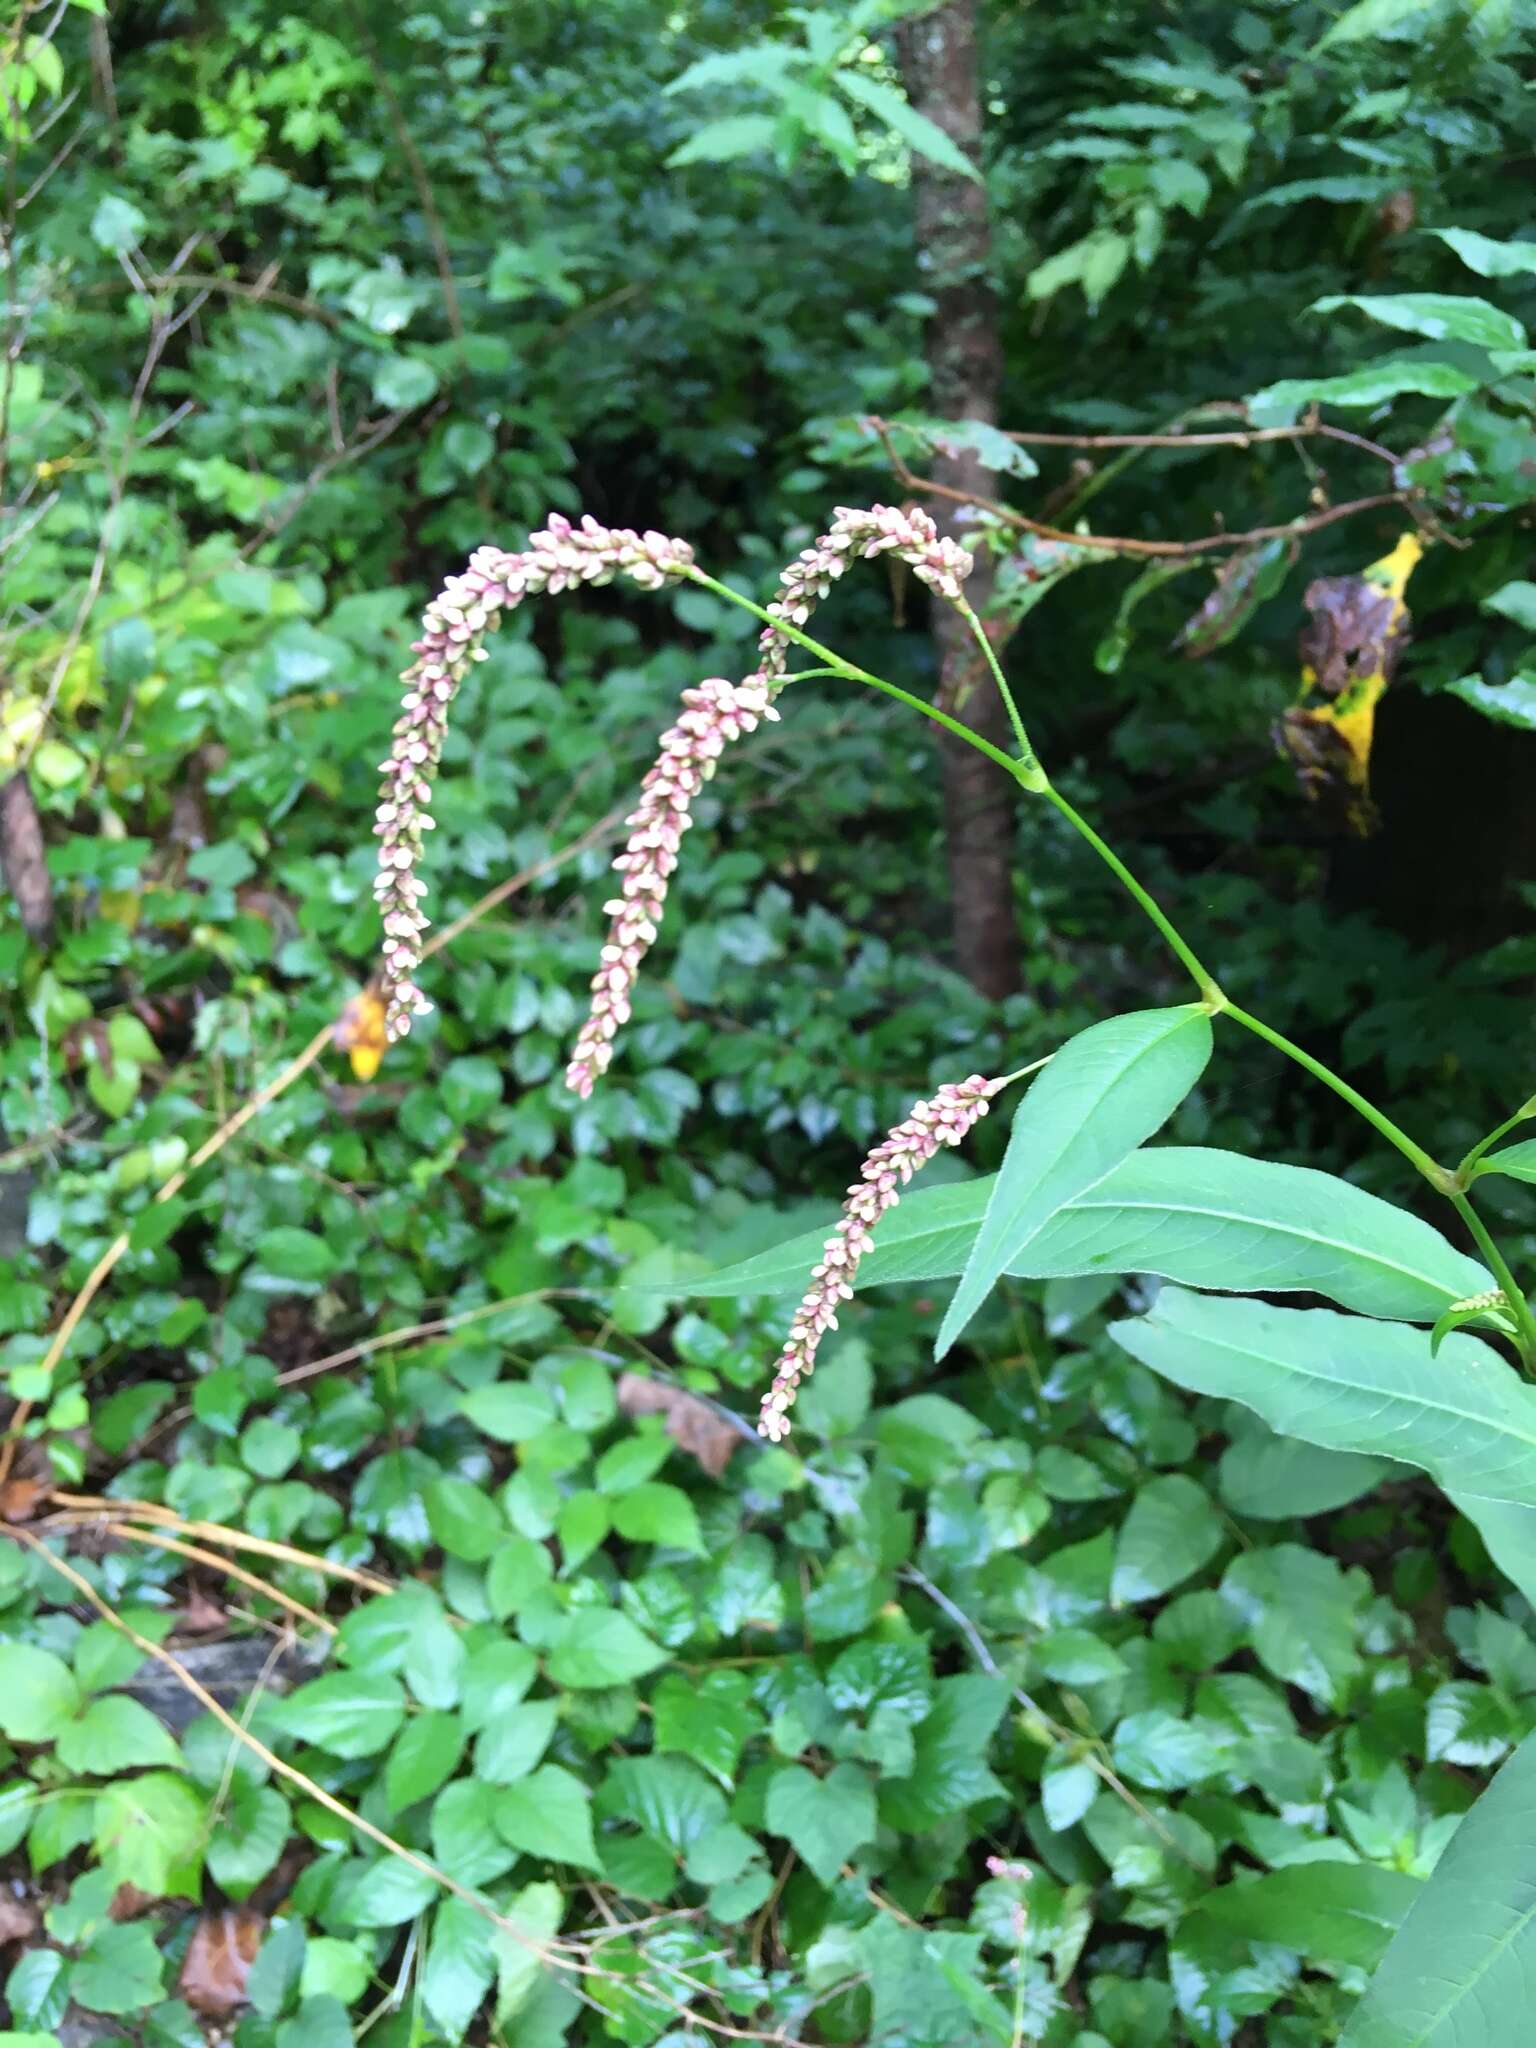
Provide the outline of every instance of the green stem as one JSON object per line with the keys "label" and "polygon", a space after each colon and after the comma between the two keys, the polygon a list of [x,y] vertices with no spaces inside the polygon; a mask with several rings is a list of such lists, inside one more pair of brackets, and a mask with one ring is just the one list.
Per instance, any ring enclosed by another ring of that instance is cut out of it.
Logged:
{"label": "green stem", "polygon": [[1450,1174],[1396,1124],[1340,1076],[1288,1038],[1238,1006],[1228,1002],[1225,1014],[1293,1059],[1347,1102],[1411,1163],[1441,1194],[1452,1194]]}
{"label": "green stem", "polygon": [[1499,1284],[1513,1316],[1519,1333],[1517,1341],[1523,1359],[1529,1367],[1536,1359],[1536,1318],[1491,1235],[1464,1193],[1456,1192],[1450,1198]]}
{"label": "green stem", "polygon": [[1009,713],[1023,758],[1013,759],[976,732],[916,696],[842,659],[832,650],[695,567],[688,572],[692,580],[745,609],[828,664],[828,673],[867,684],[913,709],[988,756],[1031,792],[1044,795],[1121,882],[1195,981],[1202,999],[1215,1012],[1222,1012],[1305,1069],[1351,1107],[1454,1204],[1504,1292],[1519,1333],[1519,1345],[1526,1362],[1536,1362],[1536,1318],[1485,1226],[1465,1197],[1461,1175],[1506,1129],[1536,1112],[1536,1097],[1474,1149],[1457,1174],[1440,1165],[1388,1116],[1338,1074],[1274,1028],[1227,999],[1214,978],[1157,903],[1111,847],[1051,783],[1033,753],[1023,723],[989,640],[968,603],[960,607],[986,656]]}
{"label": "green stem", "polygon": [[1456,1177],[1464,1186],[1473,1176],[1473,1170],[1486,1153],[1505,1135],[1522,1122],[1536,1116],[1536,1097],[1525,1103],[1512,1115],[1499,1124],[1470,1150],[1457,1168]]}
{"label": "green stem", "polygon": [[1005,677],[995,649],[980,619],[963,595],[956,602],[956,608],[967,623],[987,662],[1014,730],[1022,761],[1028,766],[1038,768],[1038,759],[1030,742],[1012,691]]}
{"label": "green stem", "polygon": [[1096,831],[1054,786],[1048,783],[1042,793],[1103,860],[1142,909],[1195,981],[1203,1000],[1217,1010],[1229,1007],[1215,979],[1186,942],[1150,894]]}
{"label": "green stem", "polygon": [[915,695],[848,662],[820,642],[694,566],[686,572],[691,580],[745,609],[830,665],[827,672],[845,679],[859,681],[906,705],[988,756],[1017,779],[1020,764],[981,735]]}

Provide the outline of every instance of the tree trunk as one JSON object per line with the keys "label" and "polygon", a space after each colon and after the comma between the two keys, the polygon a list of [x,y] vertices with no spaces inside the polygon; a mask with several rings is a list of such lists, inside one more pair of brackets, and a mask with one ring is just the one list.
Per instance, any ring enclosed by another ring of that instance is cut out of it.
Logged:
{"label": "tree trunk", "polygon": [[[990,268],[990,227],[985,186],[914,156],[915,228],[919,282],[936,303],[924,339],[935,415],[996,423],[1002,362]],[[1015,788],[989,760],[962,742],[940,738],[955,954],[958,967],[983,995],[999,999],[1020,987],[1020,951],[1012,897]],[[904,26],[900,34],[901,62],[908,98],[979,166],[982,134],[975,0],[946,0],[946,4]],[[964,621],[948,606],[935,600],[932,617],[943,707],[1001,746],[1011,745],[1006,711]],[[928,465],[936,483],[994,496],[996,479],[974,453],[937,457]],[[993,580],[990,558],[980,552],[966,591],[975,610],[985,616]],[[952,501],[937,499],[930,507],[942,530],[965,543],[971,538]]]}

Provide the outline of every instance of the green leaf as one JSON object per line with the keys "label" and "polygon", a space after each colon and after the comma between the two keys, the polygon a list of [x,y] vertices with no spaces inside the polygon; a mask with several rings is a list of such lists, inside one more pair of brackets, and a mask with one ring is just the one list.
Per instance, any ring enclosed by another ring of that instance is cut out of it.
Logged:
{"label": "green leaf", "polygon": [[1296,1544],[1280,1544],[1239,1554],[1224,1573],[1220,1595],[1241,1618],[1255,1654],[1271,1675],[1308,1692],[1324,1706],[1338,1708],[1364,1667],[1356,1645],[1358,1613],[1367,1591],[1358,1574],[1348,1578],[1331,1558]]}
{"label": "green leaf", "polygon": [[499,1442],[517,1444],[535,1437],[552,1426],[558,1418],[554,1398],[546,1388],[519,1381],[502,1381],[474,1389],[460,1397],[459,1408],[476,1427]]}
{"label": "green leaf", "polygon": [[905,1832],[919,1832],[985,1798],[1002,1795],[1003,1788],[986,1763],[991,1736],[1009,1701],[1008,1686],[1001,1679],[969,1673],[942,1680],[934,1688],[934,1706],[914,1731],[914,1764],[909,1778],[882,1779],[879,1791],[880,1816],[887,1824]]}
{"label": "green leaf", "polygon": [[273,1787],[243,1783],[236,1779],[227,1794],[207,1842],[206,1857],[210,1875],[233,1899],[243,1899],[276,1865],[291,1833],[291,1813],[287,1799]]}
{"label": "green leaf", "polygon": [[493,1499],[482,1489],[468,1480],[445,1474],[429,1482],[423,1491],[427,1517],[433,1538],[449,1556],[477,1564],[489,1558],[507,1534],[506,1525]]}
{"label": "green leaf", "polygon": [[867,1348],[857,1339],[826,1346],[813,1377],[802,1384],[796,1406],[796,1427],[801,1433],[835,1439],[855,1434],[868,1417],[874,1394],[873,1368]]}
{"label": "green leaf", "polygon": [[1489,350],[1524,349],[1528,340],[1524,326],[1514,317],[1479,297],[1422,292],[1384,295],[1333,294],[1314,301],[1308,310],[1322,315],[1349,306],[1382,325],[1435,340],[1460,340]]}
{"label": "green leaf", "polygon": [[354,2037],[347,2014],[337,1997],[322,1993],[304,1997],[294,2017],[285,2020],[276,2031],[275,2048],[352,2048]]}
{"label": "green leaf", "polygon": [[1161,1597],[1208,1562],[1221,1545],[1224,1533],[1221,1519],[1204,1487],[1182,1474],[1156,1476],[1140,1488],[1121,1527],[1116,1546],[1110,1601],[1118,1607]]}
{"label": "green leaf", "polygon": [[625,1540],[663,1545],[703,1555],[705,1549],[694,1504],[681,1489],[660,1481],[647,1481],[618,1496],[612,1504],[613,1526]]}
{"label": "green leaf", "polygon": [[1428,230],[1448,246],[1472,269],[1484,278],[1499,278],[1536,273],[1536,241],[1499,241],[1476,232],[1458,228],[1443,228]]}
{"label": "green leaf", "polygon": [[1085,1629],[1065,1628],[1044,1635],[1035,1646],[1034,1660],[1041,1672],[1056,1682],[1077,1687],[1114,1681],[1125,1676],[1127,1666],[1120,1654],[1100,1637]]}
{"label": "green leaf", "polygon": [[765,1809],[766,1826],[789,1842],[825,1888],[835,1885],[842,1868],[856,1850],[873,1840],[878,1826],[874,1792],[868,1775],[851,1763],[839,1763],[823,1778],[796,1764],[778,1770],[768,1784]]}
{"label": "green leaf", "polygon": [[949,171],[980,183],[980,173],[945,131],[913,107],[897,89],[874,78],[857,66],[842,66],[834,74],[834,83],[849,99],[872,114],[911,149]]}
{"label": "green leaf", "polygon": [[477,1737],[474,1762],[475,1778],[490,1785],[506,1785],[526,1777],[539,1762],[552,1738],[559,1713],[558,1703],[552,1699],[522,1703],[496,1716]]}
{"label": "green leaf", "polygon": [[580,1780],[558,1765],[545,1765],[495,1795],[493,1810],[496,1829],[508,1844],[519,1851],[555,1862],[595,1870],[601,1870],[593,1839],[589,1793]]}
{"label": "green leaf", "polygon": [[394,1743],[386,1767],[384,1784],[388,1811],[392,1815],[437,1792],[453,1774],[463,1750],[464,1738],[458,1715],[440,1710],[427,1710],[411,1718]]}
{"label": "green leaf", "polygon": [[1529,631],[1536,632],[1536,583],[1523,580],[1513,580],[1503,584],[1480,602],[1482,609],[1509,619]]}
{"label": "green leaf", "polygon": [[90,2012],[120,2015],[139,2011],[164,1996],[164,1962],[155,1946],[150,1928],[141,1922],[101,1926],[95,1932],[70,1972],[70,1991],[75,2002]]}
{"label": "green leaf", "polygon": [[300,1998],[329,1994],[348,2007],[362,1996],[372,1978],[373,1967],[369,1956],[360,1944],[325,1936],[314,1936],[306,1943],[299,1983]]}
{"label": "green leaf", "polygon": [[1449,400],[1477,389],[1476,378],[1446,362],[1430,360],[1385,359],[1336,376],[1282,380],[1253,393],[1247,402],[1250,416],[1257,426],[1288,424],[1295,420],[1305,407],[1314,403],[1364,409],[1373,408],[1405,392]]}
{"label": "green leaf", "polygon": [[327,1917],[337,1925],[362,1929],[395,1927],[414,1919],[441,1895],[441,1888],[429,1874],[390,1854],[370,1861],[352,1860],[345,1865],[327,1899]]}
{"label": "green leaf", "polygon": [[[1218,1888],[1200,1902],[1198,1914],[1249,1940],[1298,1950],[1310,1959],[1373,1969],[1424,1889],[1421,1879],[1370,1864],[1328,1861],[1291,1866]],[[1409,2035],[1394,2036],[1393,2048],[1409,2048]]]}
{"label": "green leaf", "polygon": [[286,1730],[294,1737],[342,1758],[355,1759],[377,1754],[393,1740],[405,1716],[405,1692],[395,1678],[356,1670],[326,1675],[300,1687],[276,1709]]}
{"label": "green leaf", "polygon": [[98,247],[112,254],[121,254],[136,246],[147,223],[146,216],[134,202],[120,195],[110,193],[98,202],[90,222],[91,237]]}
{"label": "green leaf", "polygon": [[1190,1788],[1220,1774],[1226,1766],[1225,1755],[1207,1729],[1158,1707],[1126,1715],[1116,1727],[1112,1750],[1113,1761],[1121,1774],[1140,1786],[1166,1791]]}
{"label": "green leaf", "polygon": [[667,1661],[665,1654],[624,1615],[612,1609],[582,1608],[571,1614],[547,1657],[547,1668],[552,1682],[576,1690],[604,1688],[629,1682]]}
{"label": "green leaf", "polygon": [[1477,1173],[1495,1172],[1511,1176],[1521,1181],[1536,1184],[1536,1140],[1527,1140],[1488,1155],[1480,1162],[1477,1169]]}
{"label": "green leaf", "polygon": [[727,117],[705,124],[667,157],[666,164],[673,169],[696,163],[716,163],[758,153],[771,147],[776,133],[776,123],[771,117],[757,114],[745,114]]}
{"label": "green leaf", "polygon": [[112,1694],[93,1700],[79,1717],[60,1731],[56,1744],[58,1757],[71,1770],[86,1775],[109,1776],[136,1766],[161,1765],[179,1769],[182,1761],[177,1745],[161,1722],[136,1700],[122,1694]]}
{"label": "green leaf", "polygon": [[653,1697],[653,1740],[656,1751],[682,1753],[699,1763],[729,1789],[733,1785],[738,1759],[747,1740],[763,1726],[762,1716],[751,1701],[752,1684],[745,1673],[724,1670],[707,1672],[701,1681],[670,1674],[661,1681]]}
{"label": "green leaf", "polygon": [[63,1661],[51,1652],[25,1644],[11,1643],[4,1650],[5,1676],[0,1688],[0,1732],[15,1742],[38,1743],[54,1740],[75,1714],[81,1694],[75,1678]]}
{"label": "green leaf", "polygon": [[942,1357],[966,1327],[1000,1275],[1009,1269],[1033,1236],[1063,1206],[1099,1182],[1163,1122],[1194,1085],[1209,1058],[1212,1041],[1210,1019],[1202,1007],[1193,1005],[1116,1017],[1087,1029],[1058,1052],[1031,1087],[1014,1117],[1008,1148],[979,1232],[938,1336],[935,1355]]}
{"label": "green leaf", "polygon": [[97,1798],[95,1814],[95,1850],[101,1862],[118,1884],[127,1883],[152,1896],[197,1898],[200,1887],[200,1866],[208,1819],[207,1802],[183,1775],[153,1771],[107,1786]]}
{"label": "green leaf", "polygon": [[1536,1969],[1536,1896],[1529,1878],[1536,1856],[1536,1737],[1528,1737],[1459,1825],[1432,1876],[1411,1907],[1343,2035],[1339,2048],[1521,2048],[1528,2029],[1529,1987]]}
{"label": "green leaf", "polygon": [[545,1881],[524,1886],[506,1907],[503,1917],[513,1923],[513,1928],[495,1932],[492,1940],[499,1964],[496,2014],[497,2024],[501,2027],[525,2007],[540,1981],[545,1966],[543,1955],[551,1938],[558,1932],[565,1905],[559,1886]]}
{"label": "green leaf", "polygon": [[507,1872],[515,1861],[515,1852],[503,1842],[495,1830],[490,1798],[483,1787],[467,1777],[451,1783],[438,1795],[432,1810],[431,1832],[433,1857],[445,1872],[466,1886],[480,1886]]}
{"label": "green leaf", "polygon": [[1410,23],[1420,25],[1423,17],[1433,0],[1357,0],[1329,28],[1315,46],[1318,53],[1337,44],[1384,37],[1399,41]]}
{"label": "green leaf", "polygon": [[1480,676],[1468,676],[1457,679],[1446,686],[1447,692],[1494,721],[1525,731],[1536,731],[1536,674],[1519,673],[1500,686],[1490,685]]}
{"label": "green leaf", "polygon": [[1274,1429],[1332,1449],[1384,1454],[1427,1471],[1479,1530],[1495,1561],[1528,1598],[1536,1599],[1536,1390],[1522,1383],[1488,1346],[1464,1334],[1451,1335],[1433,1358],[1426,1333],[1317,1310],[1286,1310],[1253,1301],[1212,1299],[1165,1287],[1149,1316],[1112,1325],[1110,1333],[1131,1355],[1189,1391],[1237,1400],[1254,1410]]}
{"label": "green leaf", "polygon": [[[1366,1315],[1432,1322],[1453,1302],[1490,1286],[1490,1275],[1422,1220],[1330,1174],[1205,1148],[1162,1146],[1137,1152],[1049,1220],[1009,1269],[1028,1279],[1145,1271],[1196,1288],[1317,1292]],[[912,1192],[877,1227],[874,1249],[861,1262],[858,1286],[940,1278],[961,1270],[996,1181],[984,1179]],[[820,1255],[825,1233],[817,1231],[689,1285],[699,1294],[798,1293]]]}
{"label": "green leaf", "polygon": [[263,1269],[281,1278],[310,1283],[322,1281],[335,1271],[337,1261],[330,1245],[318,1234],[285,1224],[264,1232],[257,1242],[257,1255]]}
{"label": "green leaf", "polygon": [[435,1909],[421,1981],[421,1996],[429,2014],[450,2040],[460,2041],[496,1978],[493,1923],[466,1901],[451,1897],[443,1899]]}
{"label": "green leaf", "polygon": [[1228,1446],[1221,1459],[1218,1476],[1222,1497],[1234,1511],[1263,1521],[1325,1513],[1349,1503],[1401,1472],[1390,1460],[1356,1453],[1332,1451],[1256,1426]]}

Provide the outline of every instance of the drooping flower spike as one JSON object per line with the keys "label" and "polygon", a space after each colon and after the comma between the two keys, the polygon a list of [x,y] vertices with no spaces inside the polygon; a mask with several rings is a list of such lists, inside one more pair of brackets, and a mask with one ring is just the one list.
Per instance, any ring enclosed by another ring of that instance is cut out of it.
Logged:
{"label": "drooping flower spike", "polygon": [[[770,612],[777,621],[759,636],[759,668],[738,684],[711,677],[683,694],[683,711],[662,738],[659,758],[647,775],[616,870],[622,877],[618,896],[605,906],[612,921],[592,985],[591,1007],[567,1068],[566,1085],[584,1097],[611,1062],[615,1033],[628,1018],[639,966],[655,939],[694,797],[712,774],[725,744],[777,715],[771,704],[784,683],[791,640],[783,626],[800,627],[852,561],[894,553],[940,596],[957,603],[972,559],[922,511],[878,506],[865,510],[839,507],[830,530],[786,567]],[[426,887],[416,872],[424,832],[434,825],[427,806],[446,731],[448,709],[486,631],[527,596],[605,582],[622,573],[647,590],[690,573],[694,556],[685,542],[654,532],[607,529],[588,516],[577,526],[553,514],[520,555],[483,546],[427,610],[388,760],[374,829],[380,838],[379,873],[374,886],[384,923],[383,980],[388,1036],[399,1039],[430,1005],[414,981],[427,922],[420,905]]]}
{"label": "drooping flower spike", "polygon": [[[824,598],[852,561],[895,553],[935,593],[952,604],[962,601],[962,584],[973,566],[973,557],[956,543],[940,535],[932,518],[920,508],[905,509],[879,505],[866,509],[837,507],[831,527],[782,571],[778,596],[766,609],[776,618],[803,629],[817,602]],[[768,626],[759,637],[760,676],[776,690],[782,687],[792,640],[777,626]]]}
{"label": "drooping flower spike", "polygon": [[[566,1072],[566,1085],[585,1098],[611,1061],[616,1032],[628,1019],[639,966],[656,937],[682,833],[690,826],[690,803],[713,772],[724,744],[777,715],[772,702],[783,686],[792,639],[775,624],[759,636],[759,668],[735,687],[716,677],[684,693],[684,712],[662,739],[659,758],[645,779],[641,803],[627,821],[631,833],[613,868],[623,876],[619,896],[604,906],[612,921],[592,985],[592,1004]],[[867,511],[839,507],[830,529],[784,570],[770,613],[799,628],[853,560],[894,552],[943,597],[956,602],[973,560],[964,550],[941,536],[927,513],[877,506]]]}
{"label": "drooping flower spike", "polygon": [[989,1107],[990,1099],[1007,1080],[975,1077],[940,1088],[932,1098],[918,1102],[862,1164],[859,1181],[849,1190],[839,1222],[825,1245],[821,1262],[813,1270],[812,1284],[795,1313],[785,1345],[777,1361],[773,1382],[761,1405],[758,1432],[773,1443],[789,1435],[789,1413],[801,1383],[812,1372],[821,1338],[836,1326],[840,1305],[852,1297],[859,1262],[872,1247],[872,1232],[882,1216],[895,1206],[908,1180],[944,1146],[958,1146]]}
{"label": "drooping flower spike", "polygon": [[709,678],[683,693],[683,712],[662,738],[658,760],[645,777],[641,802],[626,822],[630,829],[624,849],[612,865],[622,878],[619,895],[603,907],[612,920],[593,983],[591,1009],[577,1040],[565,1077],[568,1088],[585,1099],[611,1062],[615,1035],[631,1013],[631,996],[641,962],[656,938],[670,878],[676,867],[682,835],[690,827],[692,800],[714,771],[725,744],[754,729],[761,719],[777,720],[766,684],[754,678],[736,686],[721,678]]}
{"label": "drooping flower spike", "polygon": [[428,922],[420,906],[427,887],[415,872],[424,834],[434,823],[427,809],[454,695],[473,661],[484,658],[481,640],[502,616],[529,596],[607,582],[621,573],[649,591],[686,572],[694,559],[687,543],[658,533],[605,528],[588,516],[577,526],[553,513],[544,529],[533,534],[526,552],[514,553],[487,546],[476,549],[463,573],[450,578],[424,615],[421,637],[412,645],[416,659],[404,675],[406,688],[388,759],[381,764],[383,781],[375,828],[379,841],[379,871],[374,886],[384,925],[382,977],[388,1037],[396,1040],[409,1030],[412,1017],[431,1008],[414,979]]}

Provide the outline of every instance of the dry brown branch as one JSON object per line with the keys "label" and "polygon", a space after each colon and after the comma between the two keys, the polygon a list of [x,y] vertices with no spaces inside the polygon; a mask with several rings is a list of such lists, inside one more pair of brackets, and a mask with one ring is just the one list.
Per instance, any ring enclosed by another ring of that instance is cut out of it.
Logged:
{"label": "dry brown branch", "polygon": [[[1195,541],[1140,541],[1129,535],[1106,535],[1102,532],[1068,532],[992,499],[917,475],[897,447],[891,422],[870,416],[868,424],[878,435],[898,482],[914,496],[931,496],[973,506],[1007,525],[1068,547],[1093,547],[1111,555],[1171,561],[1283,539],[1299,539],[1335,522],[1387,506],[1399,506],[1418,524],[1423,524],[1418,492],[1379,492],[1336,506],[1327,506],[1273,526],[1249,526],[1245,532],[1214,532]],[[1105,436],[1105,446],[1191,446],[1201,437],[1190,434],[1142,436]],[[1304,435],[1293,428],[1254,428],[1246,433],[1207,437],[1226,443],[1254,440],[1297,440]],[[1375,455],[1396,463],[1390,453],[1341,430],[1329,430],[1329,438],[1349,438]],[[1061,436],[1062,446],[1093,446],[1092,436]]]}
{"label": "dry brown branch", "polygon": [[237,1581],[330,1637],[336,1634],[336,1626],[321,1613],[264,1580],[259,1575],[203,1546],[187,1543],[161,1530],[138,1529],[123,1521],[109,1520],[104,1524],[104,1533],[111,1537],[157,1548],[208,1566]]}

